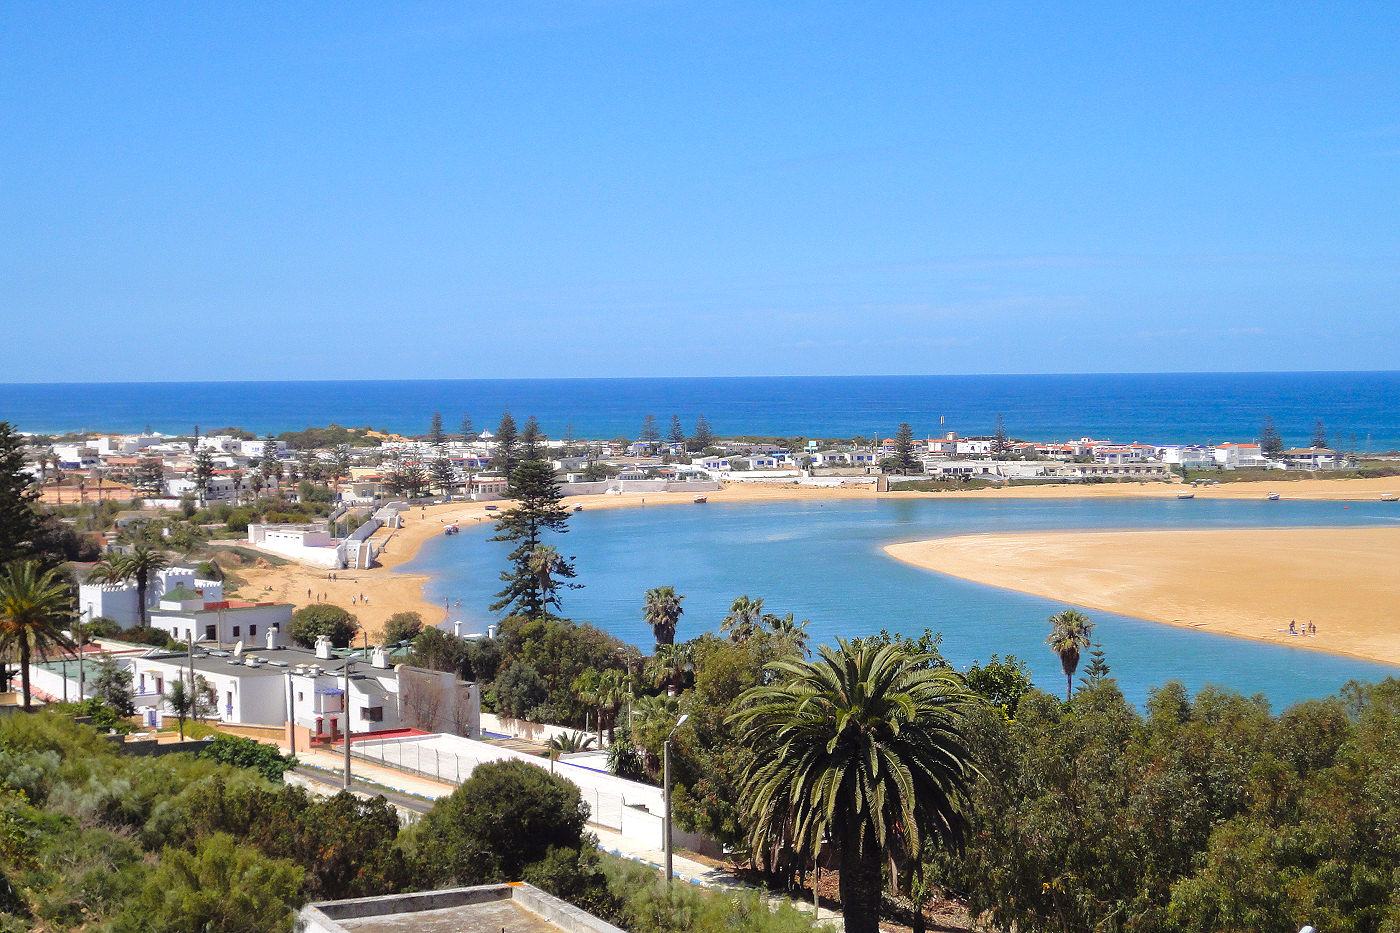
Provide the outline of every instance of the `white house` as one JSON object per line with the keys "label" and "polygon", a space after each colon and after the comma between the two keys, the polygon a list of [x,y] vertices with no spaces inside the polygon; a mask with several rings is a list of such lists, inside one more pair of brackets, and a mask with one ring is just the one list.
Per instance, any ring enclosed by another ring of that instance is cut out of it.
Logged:
{"label": "white house", "polygon": [[344,671],[347,652],[335,653],[324,638],[312,650],[282,645],[280,629],[268,629],[259,647],[255,642],[240,651],[196,650],[193,654],[167,653],[133,659],[134,688],[139,695],[163,694],[174,681],[192,672],[205,681],[219,721],[284,726],[295,731],[298,746],[342,738],[348,726],[353,735],[412,728],[480,737],[480,692],[475,684],[459,681],[451,674],[389,663],[387,652],[377,648],[364,657],[357,652],[348,652],[352,665],[347,698]]}
{"label": "white house", "polygon": [[1215,446],[1213,451],[1215,462],[1226,469],[1262,469],[1268,467],[1270,461],[1264,456],[1260,444],[1245,444],[1223,443]]}
{"label": "white house", "polygon": [[163,630],[179,641],[211,641],[232,646],[241,640],[255,639],[275,626],[286,629],[295,607],[290,604],[216,600],[208,600],[192,590],[179,588],[164,595],[157,608],[149,613],[150,626]]}
{"label": "white house", "polygon": [[[217,474],[209,478],[203,497],[206,502],[214,502],[231,501],[239,496],[238,486],[230,476]],[[169,479],[166,484],[168,496],[178,499],[184,496],[200,497],[196,482],[192,476]]]}
{"label": "white house", "polygon": [[1288,469],[1299,470],[1332,470],[1346,468],[1346,458],[1329,448],[1295,448],[1282,451],[1280,458],[1286,465]]}
{"label": "white house", "polygon": [[249,524],[247,541],[253,545],[310,565],[330,569],[343,569],[353,562],[358,566],[370,566],[353,560],[345,539],[333,538],[330,532],[320,524]]}
{"label": "white house", "polygon": [[[263,457],[266,445],[265,439],[239,441],[237,453],[245,458],[254,459]],[[273,440],[273,444],[275,456],[281,458],[287,455],[288,451],[287,442],[280,440]]]}
{"label": "white house", "polygon": [[1188,469],[1206,469],[1213,468],[1216,464],[1214,449],[1210,447],[1197,445],[1170,445],[1157,448],[1158,457],[1164,464],[1181,466]]}
{"label": "white house", "polygon": [[[79,586],[78,609],[86,620],[106,616],[126,628],[135,625],[139,622],[137,587],[133,581],[121,584],[94,584],[84,583]],[[203,600],[216,601],[223,599],[223,587],[222,582],[197,578],[196,571],[189,568],[172,567],[156,572],[148,582],[146,597],[148,610],[158,605],[165,592],[181,587],[197,592]]]}

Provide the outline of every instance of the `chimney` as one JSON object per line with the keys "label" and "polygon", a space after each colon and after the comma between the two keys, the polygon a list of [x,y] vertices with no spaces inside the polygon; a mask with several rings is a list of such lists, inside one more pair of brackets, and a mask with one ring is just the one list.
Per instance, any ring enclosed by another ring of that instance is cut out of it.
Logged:
{"label": "chimney", "polygon": [[279,626],[273,625],[268,627],[265,638],[265,647],[270,650],[280,647],[280,635]]}
{"label": "chimney", "polygon": [[453,632],[454,636],[461,637],[462,620],[456,620],[452,622],[453,628]]}
{"label": "chimney", "polygon": [[496,623],[490,623],[487,628],[487,637],[493,639],[497,637],[498,627]]}
{"label": "chimney", "polygon": [[315,644],[315,657],[319,659],[331,660],[331,644],[330,639],[326,636],[322,635],[317,637]]}
{"label": "chimney", "polygon": [[387,670],[389,667],[386,650],[381,646],[376,646],[371,653],[371,665],[373,668]]}

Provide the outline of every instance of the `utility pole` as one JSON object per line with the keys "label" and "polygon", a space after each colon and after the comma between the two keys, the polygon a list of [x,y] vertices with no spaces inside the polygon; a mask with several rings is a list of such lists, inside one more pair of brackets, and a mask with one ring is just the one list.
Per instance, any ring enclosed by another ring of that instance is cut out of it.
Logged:
{"label": "utility pole", "polygon": [[351,656],[347,656],[344,665],[344,686],[343,701],[345,733],[344,738],[344,788],[349,791],[352,782],[351,769],[351,729],[350,718],[351,714],[350,697],[350,676],[353,660]]}
{"label": "utility pole", "polygon": [[672,816],[670,753],[671,739],[688,718],[688,714],[683,714],[668,735],[663,744],[663,778],[665,819],[663,829],[665,872],[665,881],[668,888],[672,881],[673,867]]}

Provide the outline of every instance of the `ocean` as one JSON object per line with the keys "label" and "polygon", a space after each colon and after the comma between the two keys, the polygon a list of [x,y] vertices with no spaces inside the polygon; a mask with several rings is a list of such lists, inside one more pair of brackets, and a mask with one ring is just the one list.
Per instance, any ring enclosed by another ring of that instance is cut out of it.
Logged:
{"label": "ocean", "polygon": [[674,413],[689,432],[703,413],[717,434],[823,438],[892,435],[900,422],[909,422],[918,436],[952,430],[967,435],[991,432],[1000,413],[1011,436],[1040,442],[1089,436],[1119,442],[1167,443],[1245,441],[1257,437],[1262,419],[1271,415],[1288,444],[1306,444],[1316,420],[1322,420],[1333,445],[1366,453],[1400,449],[1400,372],[1303,373],[785,377],[268,382],[0,384],[0,418],[27,432],[54,433],[83,430],[131,433],[148,428],[170,434],[235,426],[261,435],[335,423],[413,434],[427,433],[432,412],[441,412],[450,431],[467,412],[478,430],[493,428],[506,409],[520,421],[534,414],[550,437],[635,438],[646,414],[655,415],[664,434]]}
{"label": "ocean", "polygon": [[[1146,528],[1357,526],[1400,522],[1395,506],[1377,502],[1250,501],[1150,499],[1010,500],[942,498],[886,499],[675,505],[580,512],[571,516],[569,532],[550,541],[575,560],[581,588],[563,594],[563,615],[595,625],[649,651],[654,641],[640,614],[646,589],[672,584],[685,598],[678,640],[715,630],[738,595],[764,598],[766,610],[807,619],[813,645],[887,629],[915,635],[927,628],[942,633],[944,655],[958,667],[1010,653],[1027,662],[1038,686],[1056,693],[1065,688],[1058,660],[1044,645],[1048,618],[1064,604],[954,578],[897,562],[881,549],[888,543],[957,534],[1089,529]],[[1351,679],[1374,681],[1400,673],[1395,667],[1290,646],[1229,637],[1086,609],[1097,625],[1094,635],[1128,699],[1142,705],[1151,689],[1175,678],[1194,691],[1209,683],[1267,697],[1277,710],[1295,702],[1333,694]],[[488,611],[508,546],[490,541],[488,523],[464,526],[462,535],[432,538],[403,570],[430,575],[424,598],[450,607],[449,619],[462,619],[468,632],[482,632],[493,618]],[[1318,620],[1321,640],[1327,638],[1326,620]]]}

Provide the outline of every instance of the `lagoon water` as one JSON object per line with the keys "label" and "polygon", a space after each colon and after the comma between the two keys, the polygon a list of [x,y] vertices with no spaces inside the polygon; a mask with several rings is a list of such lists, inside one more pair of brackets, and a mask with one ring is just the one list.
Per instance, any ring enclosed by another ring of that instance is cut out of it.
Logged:
{"label": "lagoon water", "polygon": [[[886,543],[968,533],[1119,528],[1254,527],[1389,524],[1400,519],[1393,504],[1192,500],[995,500],[949,498],[659,506],[575,513],[569,533],[552,542],[575,558],[581,589],[565,593],[563,615],[590,623],[649,651],[653,637],[640,618],[645,589],[670,584],[686,596],[678,639],[717,629],[732,599],[741,594],[764,598],[767,610],[809,619],[813,644],[886,630],[917,634],[928,628],[943,634],[943,653],[957,666],[1010,653],[1028,662],[1037,685],[1061,693],[1065,687],[1057,659],[1043,644],[1047,618],[1064,605],[923,570],[891,559],[881,550]],[[1331,695],[1351,679],[1375,681],[1399,673],[1396,668],[1288,646],[1256,642],[1090,611],[1113,673],[1131,702],[1142,704],[1150,689],[1174,678],[1193,691],[1210,682],[1247,694],[1263,693],[1278,710],[1298,700]],[[483,525],[429,541],[406,570],[431,574],[426,598],[455,605],[451,617],[466,619],[468,630],[484,631],[506,550]]]}

